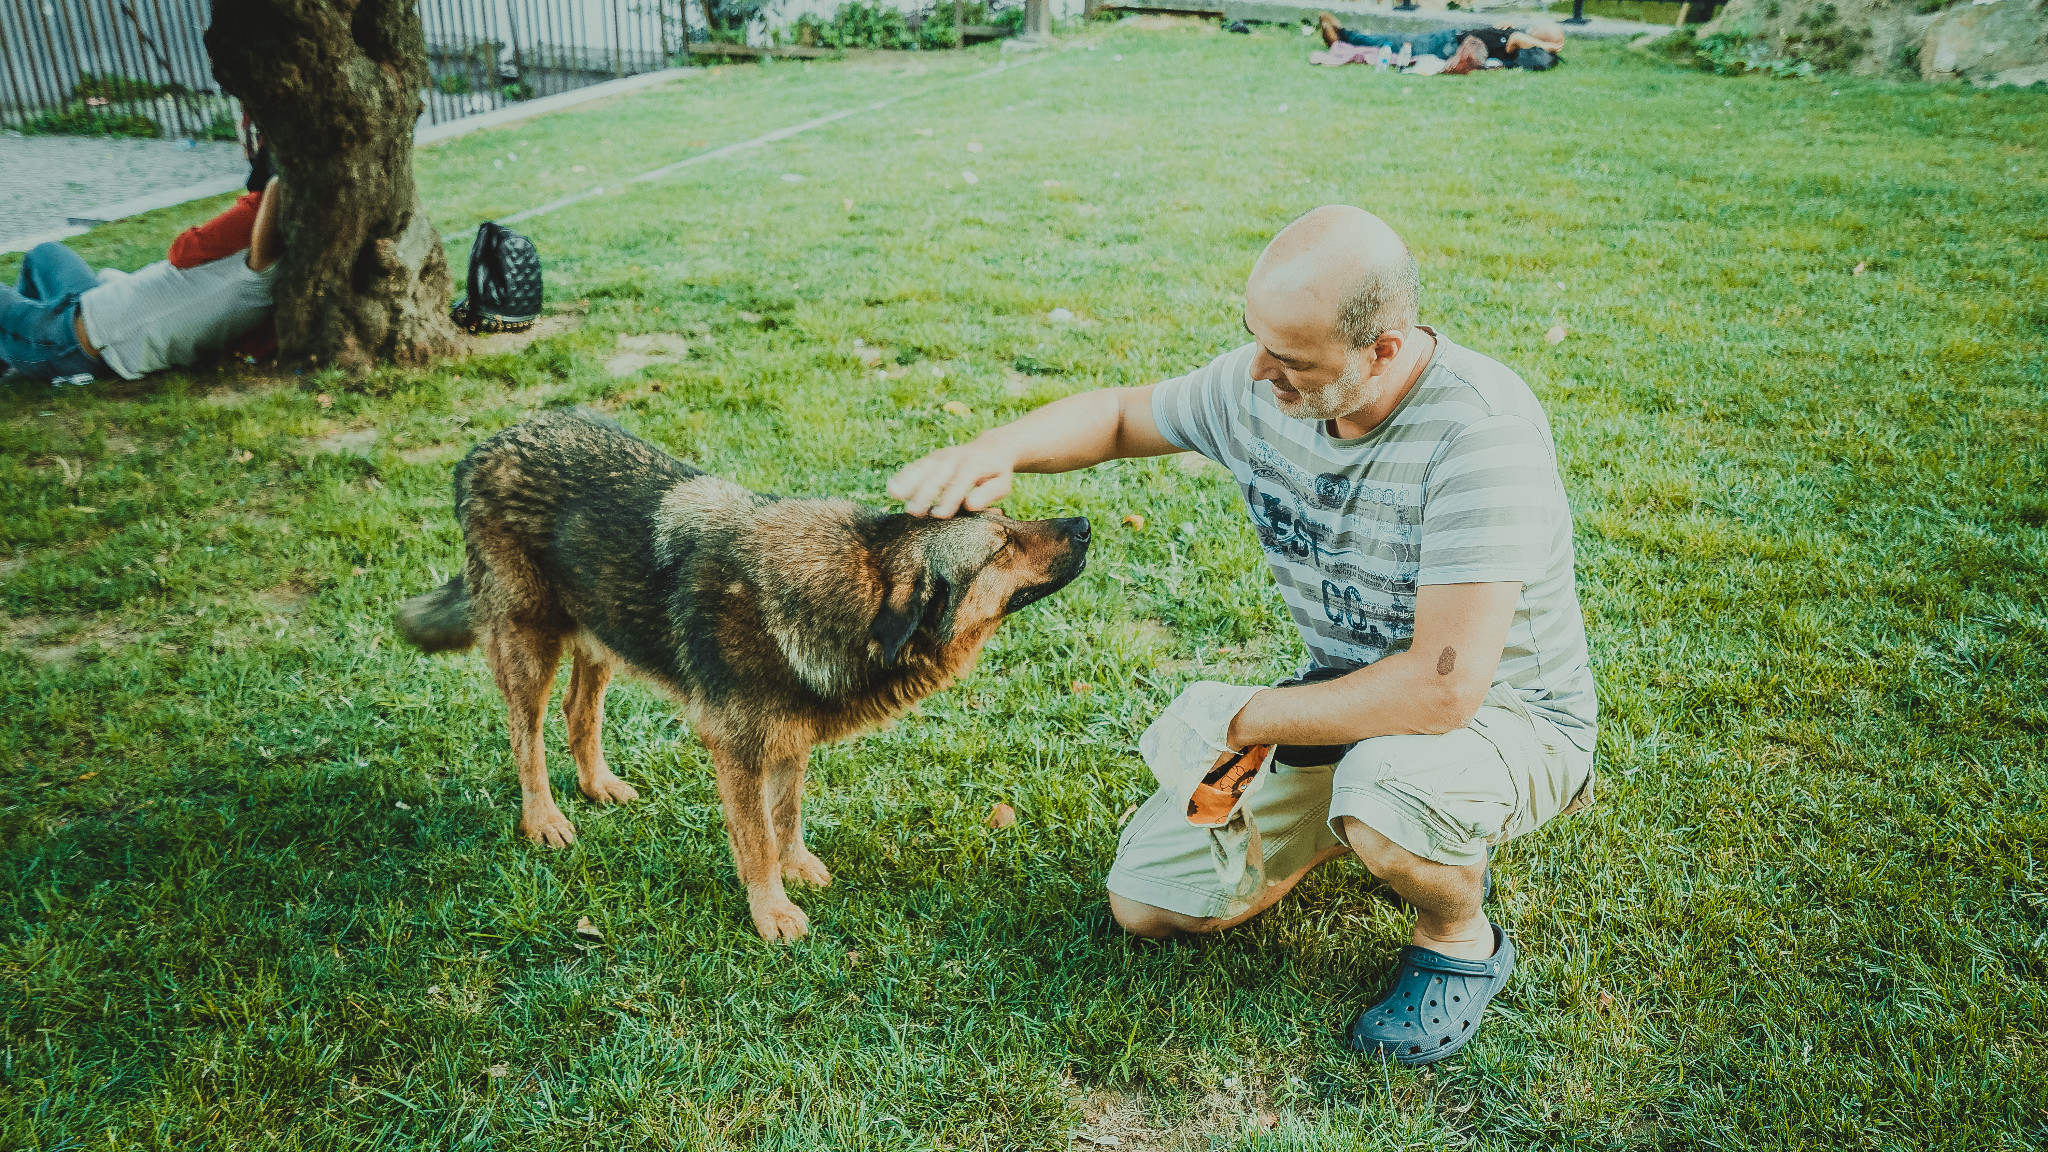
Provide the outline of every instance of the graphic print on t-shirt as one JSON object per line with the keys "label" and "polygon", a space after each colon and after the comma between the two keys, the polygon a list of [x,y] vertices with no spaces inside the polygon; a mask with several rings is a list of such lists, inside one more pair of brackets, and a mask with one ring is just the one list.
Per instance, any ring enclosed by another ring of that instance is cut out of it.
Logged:
{"label": "graphic print on t-shirt", "polygon": [[[1246,445],[1252,479],[1245,491],[1249,512],[1262,546],[1276,564],[1310,568],[1318,579],[1322,618],[1359,652],[1360,663],[1372,663],[1412,637],[1416,586],[1420,557],[1420,491],[1413,485],[1377,484],[1332,472],[1311,476],[1262,439]],[[1370,554],[1356,546],[1361,534],[1373,537]],[[1391,572],[1371,568],[1374,561],[1393,563]],[[1313,596],[1313,584],[1300,590]]]}

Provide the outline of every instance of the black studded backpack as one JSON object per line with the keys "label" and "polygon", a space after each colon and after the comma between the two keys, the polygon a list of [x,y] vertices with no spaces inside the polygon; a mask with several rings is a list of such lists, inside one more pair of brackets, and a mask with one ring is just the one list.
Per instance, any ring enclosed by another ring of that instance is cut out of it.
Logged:
{"label": "black studded backpack", "polygon": [[543,289],[541,263],[532,239],[488,220],[477,229],[469,261],[466,295],[456,301],[449,314],[457,325],[470,332],[510,332],[528,329],[538,318],[542,309]]}

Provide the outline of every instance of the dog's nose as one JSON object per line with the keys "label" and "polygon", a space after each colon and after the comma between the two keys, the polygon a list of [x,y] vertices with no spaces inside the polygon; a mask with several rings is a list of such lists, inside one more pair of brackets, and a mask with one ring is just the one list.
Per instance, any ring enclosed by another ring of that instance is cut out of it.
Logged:
{"label": "dog's nose", "polygon": [[1085,517],[1069,517],[1060,519],[1058,523],[1065,534],[1077,545],[1085,545],[1090,541],[1092,531],[1090,521]]}

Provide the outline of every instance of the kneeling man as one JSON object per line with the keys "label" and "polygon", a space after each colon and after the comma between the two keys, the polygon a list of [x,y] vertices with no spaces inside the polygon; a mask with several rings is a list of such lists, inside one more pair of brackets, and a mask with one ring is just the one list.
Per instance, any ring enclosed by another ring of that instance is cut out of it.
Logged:
{"label": "kneeling man", "polygon": [[1574,583],[1571,520],[1545,413],[1515,372],[1417,322],[1417,263],[1385,222],[1355,207],[1327,206],[1279,232],[1257,261],[1246,290],[1245,323],[1254,340],[1189,375],[1154,385],[1077,394],[904,467],[888,488],[916,516],[984,510],[1009,493],[1013,472],[1066,472],[1110,459],[1195,451],[1230,469],[1313,664],[1295,682],[1252,692],[1233,716],[1209,716],[1217,747],[1282,746],[1238,820],[1226,828],[1196,827],[1165,788],[1126,825],[1107,884],[1113,915],[1128,932],[1158,938],[1232,928],[1269,907],[1318,865],[1351,852],[1416,910],[1411,946],[1401,952],[1389,993],[1358,1016],[1348,1034],[1353,1048],[1419,1065],[1462,1050],[1513,967],[1514,946],[1485,913],[1488,848],[1591,802],[1596,711],[1594,685]]}

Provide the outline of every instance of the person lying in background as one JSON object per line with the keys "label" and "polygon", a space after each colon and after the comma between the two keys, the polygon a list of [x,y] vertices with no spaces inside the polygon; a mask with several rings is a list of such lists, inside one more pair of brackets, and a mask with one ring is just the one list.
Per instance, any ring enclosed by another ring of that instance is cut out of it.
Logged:
{"label": "person lying in background", "polygon": [[274,267],[283,250],[279,221],[283,196],[280,182],[273,177],[262,192],[249,193],[213,220],[184,232],[173,243],[167,258],[131,273],[109,268],[95,274],[86,261],[62,243],[48,242],[26,253],[15,288],[0,287],[0,369],[39,379],[83,381],[109,372],[129,380],[163,368],[188,365],[265,326],[272,316]]}
{"label": "person lying in background", "polygon": [[[1554,23],[1537,24],[1524,32],[1506,24],[1472,29],[1447,28],[1424,32],[1370,33],[1341,27],[1332,13],[1321,13],[1317,23],[1327,50],[1339,44],[1406,52],[1415,60],[1432,57],[1448,63],[1440,71],[1450,74],[1462,74],[1486,67],[1489,59],[1502,61],[1499,66],[1521,67],[1531,70],[1545,70],[1557,64],[1564,40],[1563,27]],[[1329,62],[1353,62],[1359,58],[1354,53],[1348,58]],[[1478,41],[1467,47],[1466,40]]]}

